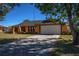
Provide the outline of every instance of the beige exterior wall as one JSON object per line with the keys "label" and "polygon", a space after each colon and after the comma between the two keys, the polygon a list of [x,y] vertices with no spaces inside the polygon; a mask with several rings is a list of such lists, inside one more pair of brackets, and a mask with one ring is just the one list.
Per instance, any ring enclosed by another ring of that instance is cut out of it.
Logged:
{"label": "beige exterior wall", "polygon": [[28,32],[28,26],[25,26],[26,32],[27,34]]}
{"label": "beige exterior wall", "polygon": [[39,34],[40,32],[40,26],[36,26],[35,28],[35,32]]}

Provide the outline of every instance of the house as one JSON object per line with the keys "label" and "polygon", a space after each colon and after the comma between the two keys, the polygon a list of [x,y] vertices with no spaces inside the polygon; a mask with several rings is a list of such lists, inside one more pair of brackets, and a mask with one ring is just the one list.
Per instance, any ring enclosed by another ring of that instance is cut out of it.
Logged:
{"label": "house", "polygon": [[9,33],[10,31],[9,27],[7,27],[0,25],[0,34],[1,32],[5,33]]}
{"label": "house", "polygon": [[1,25],[0,27],[0,32],[4,31],[3,30],[3,27]]}
{"label": "house", "polygon": [[69,26],[65,25],[60,25],[59,23],[55,22],[53,23],[52,21],[48,20],[43,20],[45,21],[40,20],[28,21],[30,20],[26,20],[21,23],[17,25],[11,26],[11,29],[13,33],[24,33],[37,34],[61,34],[63,32],[67,32],[68,31],[67,27]]}
{"label": "house", "polygon": [[3,32],[5,27],[1,25],[0,26],[0,32]]}

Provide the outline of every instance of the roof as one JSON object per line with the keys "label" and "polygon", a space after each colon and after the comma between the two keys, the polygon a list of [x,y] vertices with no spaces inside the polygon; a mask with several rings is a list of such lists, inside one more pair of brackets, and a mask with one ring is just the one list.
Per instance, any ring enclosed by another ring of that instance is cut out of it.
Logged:
{"label": "roof", "polygon": [[0,25],[0,30],[4,30],[2,29],[5,28],[4,26]]}
{"label": "roof", "polygon": [[50,20],[46,20],[42,21],[42,23],[49,23],[53,21]]}
{"label": "roof", "polygon": [[28,26],[33,26],[35,24],[42,24],[42,20],[35,20],[31,21],[27,20],[25,20],[21,23],[13,26],[23,26],[23,25],[25,26],[30,25]]}
{"label": "roof", "polygon": [[31,20],[33,21],[27,20],[25,20],[21,23],[13,26],[34,26],[36,24],[56,24],[54,21],[54,23],[50,20]]}
{"label": "roof", "polygon": [[24,25],[28,24],[29,26],[33,26],[35,24],[41,24],[43,22],[40,20],[36,20],[32,21],[27,21],[29,22],[25,21],[19,25]]}
{"label": "roof", "polygon": [[6,27],[1,25],[0,25],[0,27]]}

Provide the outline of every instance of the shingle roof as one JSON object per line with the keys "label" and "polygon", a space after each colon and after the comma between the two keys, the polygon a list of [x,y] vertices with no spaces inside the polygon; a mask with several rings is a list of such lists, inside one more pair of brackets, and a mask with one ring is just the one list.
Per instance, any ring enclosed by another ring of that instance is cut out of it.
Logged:
{"label": "shingle roof", "polygon": [[0,27],[6,27],[1,25],[0,25]]}
{"label": "shingle roof", "polygon": [[48,24],[52,23],[53,25],[53,22],[49,20],[31,20],[33,21],[27,20],[25,20],[21,23],[13,26],[23,26],[24,25],[25,26],[30,25],[28,26],[32,26],[36,24],[47,24],[48,22]]}
{"label": "shingle roof", "polygon": [[21,23],[24,24],[29,24],[27,25],[31,26],[35,24],[41,24],[43,22],[39,21],[35,20],[37,21],[32,21]]}
{"label": "shingle roof", "polygon": [[30,21],[26,20],[21,23],[17,25],[14,26],[20,26],[28,24],[29,26],[33,26],[35,24],[42,24],[42,20],[38,20]]}

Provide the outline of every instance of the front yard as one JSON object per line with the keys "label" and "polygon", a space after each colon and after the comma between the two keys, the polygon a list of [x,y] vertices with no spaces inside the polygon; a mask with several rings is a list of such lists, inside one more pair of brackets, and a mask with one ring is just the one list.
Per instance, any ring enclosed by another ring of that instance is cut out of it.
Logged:
{"label": "front yard", "polygon": [[[56,55],[54,56],[59,55],[57,56],[61,55],[65,55],[69,56],[70,54],[70,56],[74,55],[78,55],[79,57],[79,46],[76,46],[72,45],[72,35],[61,35],[59,39],[57,39],[58,41],[54,43],[57,43],[53,46],[55,47],[51,46],[52,49],[53,47],[53,49],[49,54],[53,56]],[[26,38],[33,35],[31,34],[10,34],[0,33],[0,44],[3,44],[14,41],[15,40],[23,38]],[[49,39],[49,41],[50,41],[50,40]],[[45,46],[46,46],[46,45],[45,44]],[[32,47],[31,46],[31,48],[32,48]],[[36,48],[37,48],[37,47],[36,46]]]}
{"label": "front yard", "polygon": [[15,39],[24,38],[28,38],[26,37],[31,36],[31,34],[12,34],[4,33],[0,33],[0,39],[13,39],[11,38]]}
{"label": "front yard", "polygon": [[62,35],[59,37],[63,39],[60,40],[67,40],[65,41],[69,40],[72,40],[72,35]]}
{"label": "front yard", "polygon": [[26,38],[33,35],[29,34],[14,34],[2,33],[1,31],[0,36],[0,44],[3,44],[11,42],[17,40],[17,39]]}
{"label": "front yard", "polygon": [[55,55],[60,56],[58,55],[62,56],[60,55],[69,56],[79,56],[79,46],[74,46],[72,43],[72,36],[70,35],[62,35],[59,37],[63,39],[59,39],[57,43],[56,44],[54,51],[53,49],[51,55]]}

